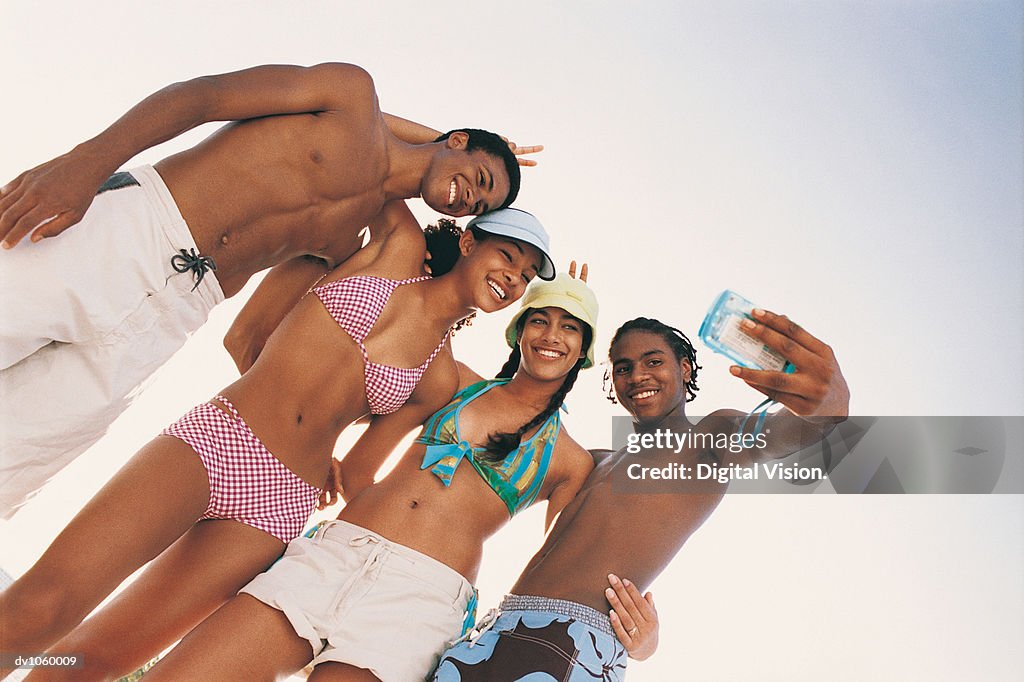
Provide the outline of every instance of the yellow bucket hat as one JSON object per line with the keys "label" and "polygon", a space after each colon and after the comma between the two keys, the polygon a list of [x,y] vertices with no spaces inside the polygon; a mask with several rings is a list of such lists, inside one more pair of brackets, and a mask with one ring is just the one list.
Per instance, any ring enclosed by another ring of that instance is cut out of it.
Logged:
{"label": "yellow bucket hat", "polygon": [[559,307],[589,326],[591,331],[591,339],[582,368],[592,367],[594,363],[594,350],[596,338],[596,326],[599,308],[596,296],[583,280],[571,277],[566,273],[559,273],[550,281],[534,280],[529,286],[522,299],[520,310],[512,319],[506,329],[506,340],[510,348],[515,348],[517,341],[517,326],[520,320],[529,310],[550,307]]}

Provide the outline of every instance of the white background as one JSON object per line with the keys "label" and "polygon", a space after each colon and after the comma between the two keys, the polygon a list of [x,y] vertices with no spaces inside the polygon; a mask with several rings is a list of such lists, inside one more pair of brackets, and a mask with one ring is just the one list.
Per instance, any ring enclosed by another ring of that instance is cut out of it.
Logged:
{"label": "white background", "polygon": [[[656,316],[690,332],[693,339],[707,305],[724,288],[734,288],[760,305],[788,314],[834,347],[851,386],[854,413],[895,415],[1024,415],[1022,8],[1014,2],[808,2],[643,3],[255,2],[3,3],[0,36],[3,95],[0,176],[5,180],[97,133],[142,97],[173,81],[265,63],[355,62],[374,74],[382,108],[441,129],[466,125],[493,128],[524,144],[544,143],[539,167],[526,171],[518,205],[536,213],[552,232],[557,257],[588,260],[602,307],[598,343],[602,355],[616,326],[636,315]],[[651,661],[631,666],[629,680],[1019,679],[1024,663],[1024,499],[1020,496],[802,496],[729,496],[653,587],[662,617],[662,649]],[[99,444],[62,473],[33,503],[0,529],[2,565],[15,575],[24,570],[109,475],[160,428],[235,378],[220,339],[245,294],[222,306]],[[542,509],[534,509],[489,543],[480,583],[483,609],[497,601],[541,541]],[[587,447],[610,444],[610,415],[623,413],[602,399],[599,368],[582,376],[570,398],[569,429]],[[728,363],[699,346],[701,393],[689,409],[696,415],[724,406],[751,409],[760,396],[727,374]],[[497,315],[456,336],[456,353],[484,375],[497,370],[507,353],[499,337],[507,316]],[[208,126],[139,156],[148,163],[196,142],[215,128]],[[424,222],[434,217],[420,202],[411,202]]]}

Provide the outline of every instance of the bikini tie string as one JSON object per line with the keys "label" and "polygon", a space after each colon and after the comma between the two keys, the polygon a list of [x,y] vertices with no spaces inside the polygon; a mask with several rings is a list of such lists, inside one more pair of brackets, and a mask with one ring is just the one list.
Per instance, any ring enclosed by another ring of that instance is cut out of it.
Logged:
{"label": "bikini tie string", "polygon": [[181,248],[179,254],[175,254],[171,259],[171,265],[174,270],[179,273],[192,272],[195,279],[195,283],[191,291],[195,291],[201,283],[206,272],[211,270],[216,271],[217,267],[214,261],[209,257],[199,255],[194,248],[187,250]]}

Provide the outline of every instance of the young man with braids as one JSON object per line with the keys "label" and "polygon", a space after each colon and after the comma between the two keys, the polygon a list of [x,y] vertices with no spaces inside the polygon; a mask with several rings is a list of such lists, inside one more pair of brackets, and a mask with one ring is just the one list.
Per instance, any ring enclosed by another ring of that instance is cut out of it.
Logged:
{"label": "young man with braids", "polygon": [[[431,129],[381,113],[372,77],[356,65],[328,63],[310,67],[264,66],[172,84],[144,99],[98,136],[23,174],[0,189],[0,282],[5,310],[0,319],[0,394],[5,396],[0,484],[0,515],[9,515],[39,486],[101,437],[111,422],[126,408],[141,383],[160,366],[204,323],[213,305],[237,293],[254,273],[273,267],[280,286],[301,291],[360,247],[362,230],[390,199],[420,196],[434,210],[458,217],[510,205],[517,195],[520,177],[516,157],[501,137],[467,128],[439,137]],[[201,143],[148,166],[117,173],[119,167],[140,152],[208,121],[231,121]],[[30,242],[15,246],[31,232]]]}
{"label": "young man with braids", "polygon": [[[434,679],[439,682],[508,682],[539,671],[566,682],[622,680],[628,656],[639,660],[651,656],[657,645],[657,616],[651,594],[641,595],[721,501],[727,484],[709,481],[672,482],[677,494],[665,494],[665,488],[624,486],[626,468],[638,459],[624,450],[594,453],[599,462],[574,500],[565,508],[540,551],[532,559],[497,612],[478,625],[476,634],[445,653]],[[787,358],[797,369],[791,374],[731,367],[732,374],[787,408],[768,416],[764,427],[772,432],[763,456],[779,458],[817,441],[848,414],[849,391],[831,348],[783,316],[757,310],[746,331]],[[685,418],[685,404],[695,397],[698,366],[694,349],[683,333],[654,319],[638,318],[625,323],[614,335],[609,352],[615,395],[634,418],[637,432],[647,432]],[[721,465],[750,463],[728,450],[687,448],[678,453],[673,450],[648,451],[643,464],[658,468],[676,463]],[[733,433],[742,429],[739,410],[717,410],[696,424],[697,431]],[[608,602],[615,610],[608,616]]]}

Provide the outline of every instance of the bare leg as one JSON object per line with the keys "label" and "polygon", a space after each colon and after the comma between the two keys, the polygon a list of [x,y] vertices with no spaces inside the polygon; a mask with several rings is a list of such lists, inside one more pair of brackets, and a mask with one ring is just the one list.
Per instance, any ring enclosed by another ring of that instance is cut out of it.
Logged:
{"label": "bare leg", "polygon": [[380,682],[379,678],[366,669],[358,668],[348,664],[333,662],[325,662],[315,667],[313,673],[307,678],[308,682]]}
{"label": "bare leg", "polygon": [[0,595],[0,651],[17,654],[43,652],[73,628],[131,573],[160,553],[190,528],[206,509],[209,497],[208,478],[198,457],[187,443],[168,436],[159,436],[143,448],[112,478],[67,526],[30,570]]}
{"label": "bare leg", "polygon": [[246,594],[240,594],[228,602],[185,637],[180,644],[146,674],[146,682],[185,682],[189,681],[206,682],[210,680],[250,682],[257,680],[271,680],[297,671],[313,659],[313,652],[308,641],[298,636],[283,613]]}
{"label": "bare leg", "polygon": [[78,627],[51,649],[53,655],[74,654],[84,661],[84,668],[38,670],[28,680],[92,680],[113,679],[132,672],[178,640],[235,594],[256,575],[267,568],[284,551],[285,543],[260,530],[231,520],[206,520],[198,523],[147,567],[141,575],[109,604]]}

